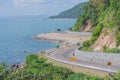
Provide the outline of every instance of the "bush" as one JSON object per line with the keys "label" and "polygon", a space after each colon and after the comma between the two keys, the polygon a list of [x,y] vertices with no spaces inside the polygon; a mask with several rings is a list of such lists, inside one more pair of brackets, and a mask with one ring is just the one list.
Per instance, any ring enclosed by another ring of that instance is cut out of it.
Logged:
{"label": "bush", "polygon": [[109,53],[120,53],[120,49],[115,48],[111,49],[109,49],[105,46],[104,45],[103,50],[104,52]]}
{"label": "bush", "polygon": [[104,36],[108,35],[108,33],[105,29],[103,33],[104,33]]}
{"label": "bush", "polygon": [[4,66],[0,65],[0,71],[3,70],[3,67]]}
{"label": "bush", "polygon": [[120,80],[120,72],[117,72],[112,75],[110,75],[110,79],[113,80]]}
{"label": "bush", "polygon": [[100,23],[100,25],[99,23],[93,32],[92,31],[92,36],[99,36],[100,33],[103,27],[102,23]]}
{"label": "bush", "polygon": [[92,36],[91,39],[91,43],[93,43],[97,40],[98,36]]}
{"label": "bush", "polygon": [[92,44],[90,40],[86,40],[88,41],[83,42],[83,46],[86,47],[92,46],[90,45]]}
{"label": "bush", "polygon": [[88,48],[90,47],[82,47],[82,51],[88,51]]}
{"label": "bush", "polygon": [[100,22],[92,33],[91,41],[94,43],[97,39],[98,38],[103,27],[103,24],[101,23]]}
{"label": "bush", "polygon": [[[85,74],[79,73],[75,73],[68,69],[60,67],[54,66],[52,64],[48,63],[46,63],[46,59],[44,58],[40,58],[40,59],[36,56],[38,55],[32,54],[30,55],[28,55],[26,60],[27,60],[26,62],[30,63],[29,64],[29,66],[26,65],[25,68],[19,69],[17,71],[13,71],[9,72],[4,71],[4,73],[1,73],[0,71],[0,79],[5,80],[90,80],[88,79],[93,80],[103,80],[102,78],[91,76]],[[28,61],[29,59],[31,61]]]}
{"label": "bush", "polygon": [[116,48],[114,48],[107,51],[110,53],[120,53],[120,50]]}
{"label": "bush", "polygon": [[80,27],[83,25],[85,24],[83,23],[87,22],[85,21],[89,19],[87,15],[86,17],[86,14],[82,14],[77,20],[73,28],[72,27],[72,31],[76,31],[79,32],[80,31]]}
{"label": "bush", "polygon": [[34,60],[38,60],[38,56],[34,54],[31,54],[27,56],[26,59],[26,63],[27,65],[31,65],[32,61]]}
{"label": "bush", "polygon": [[105,46],[103,46],[103,51],[106,51],[107,49],[107,47]]}
{"label": "bush", "polygon": [[87,51],[92,44],[93,43],[89,40],[88,40],[84,42],[83,41],[83,45],[82,49],[83,51]]}
{"label": "bush", "polygon": [[116,37],[116,46],[119,46],[120,44],[120,34],[117,34]]}

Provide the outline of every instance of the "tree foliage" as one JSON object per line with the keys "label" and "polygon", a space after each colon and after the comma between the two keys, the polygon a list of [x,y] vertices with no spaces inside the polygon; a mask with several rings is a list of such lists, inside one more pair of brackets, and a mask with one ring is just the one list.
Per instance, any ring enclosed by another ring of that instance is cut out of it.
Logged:
{"label": "tree foliage", "polygon": [[102,29],[105,27],[111,29],[109,30],[114,30],[114,33],[117,33],[115,34],[116,38],[116,46],[119,46],[120,44],[120,36],[117,34],[120,34],[120,0],[89,0],[83,7],[83,13],[77,20],[73,28],[71,29],[74,31],[78,31],[79,29],[79,32],[82,26],[83,28],[83,26],[87,20],[90,20],[91,24],[93,28],[92,27],[93,31],[92,33],[91,42],[94,43],[96,41],[100,34]]}
{"label": "tree foliage", "polygon": [[24,68],[15,70],[9,72],[3,69],[4,70],[0,71],[0,79],[5,80],[75,80],[73,79],[78,80],[91,80],[89,79],[94,80],[102,80],[102,78],[96,77],[91,76],[80,73],[75,73],[72,71],[68,69],[56,66],[54,66],[50,63],[46,63],[46,59],[45,58],[41,58],[39,59],[37,55],[30,54],[32,55],[28,55],[26,59],[27,64],[26,65]]}
{"label": "tree foliage", "polygon": [[[38,58],[38,56],[36,55],[31,54],[33,55],[28,55],[26,59],[31,60],[32,62],[28,64],[25,64],[27,65],[23,68],[22,68],[15,70],[10,71],[7,69],[3,68],[3,67],[1,64],[2,67],[0,71],[0,80],[108,80],[108,77],[101,78],[94,76],[87,75],[82,73],[76,73],[68,69],[56,66],[54,66],[50,63],[46,63],[46,59],[44,58]],[[117,73],[116,73],[110,76],[111,80],[119,80],[120,78],[120,72],[119,72]]]}

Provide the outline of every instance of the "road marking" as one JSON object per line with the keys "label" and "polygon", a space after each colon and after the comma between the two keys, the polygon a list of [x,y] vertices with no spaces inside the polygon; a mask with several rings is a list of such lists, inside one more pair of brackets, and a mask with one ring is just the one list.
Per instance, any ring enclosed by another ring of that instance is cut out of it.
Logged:
{"label": "road marking", "polygon": [[94,69],[106,72],[110,71],[108,72],[116,72],[116,70],[111,70],[104,68],[103,68],[92,66],[81,64],[74,63],[66,61],[65,61],[51,57],[46,54],[46,58],[47,57],[54,60],[64,63],[77,66],[83,67],[87,68]]}

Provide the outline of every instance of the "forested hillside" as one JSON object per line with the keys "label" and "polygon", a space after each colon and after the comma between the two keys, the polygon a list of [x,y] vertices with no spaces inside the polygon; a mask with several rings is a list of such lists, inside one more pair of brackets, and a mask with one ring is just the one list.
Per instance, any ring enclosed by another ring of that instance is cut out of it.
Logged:
{"label": "forested hillside", "polygon": [[120,0],[89,0],[85,6],[84,4],[83,12],[84,12],[79,18],[72,29],[74,31],[82,31],[82,28],[86,27],[84,26],[89,19],[90,23],[91,29],[93,32],[92,31],[92,36],[91,40],[85,42],[84,47],[85,45],[85,49],[88,49],[86,48],[90,47],[95,51],[102,51],[107,49],[120,48],[120,19]]}
{"label": "forested hillside", "polygon": [[81,3],[68,10],[62,12],[58,15],[54,16],[49,17],[51,18],[78,18],[82,13],[82,6],[86,4],[87,3]]}

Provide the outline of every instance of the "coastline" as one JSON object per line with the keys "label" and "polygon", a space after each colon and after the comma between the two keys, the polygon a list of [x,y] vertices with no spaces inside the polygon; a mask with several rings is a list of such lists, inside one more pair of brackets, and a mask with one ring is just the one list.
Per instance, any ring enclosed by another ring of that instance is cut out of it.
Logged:
{"label": "coastline", "polygon": [[[86,34],[83,32],[72,32],[68,31],[70,32],[66,31],[68,32],[64,31],[66,32],[52,32],[44,34],[40,34],[32,38],[34,39],[47,40],[47,41],[56,42],[60,43],[61,45],[58,49],[57,47],[55,48],[50,49],[44,51],[46,52],[40,52],[40,54],[44,53],[47,58],[50,59],[54,60],[58,62],[61,62],[65,64],[70,64],[75,66],[76,65],[80,67],[88,68],[96,70],[95,69],[98,71],[108,72],[107,66],[106,65],[107,63],[103,64],[99,63],[101,64],[98,64],[100,61],[94,60],[93,59],[96,59],[96,55],[103,56],[100,54],[90,54],[88,53],[87,55],[87,52],[80,52],[79,56],[77,52],[76,51],[76,50],[78,47],[79,46],[80,46],[80,44],[86,40],[90,39],[90,34],[86,33]],[[69,59],[72,57],[73,57],[73,53],[75,53],[75,58],[76,56],[77,60],[75,63],[76,64],[71,63]],[[111,70],[111,72],[116,72],[117,69],[118,71],[119,66],[117,66],[113,63],[114,65]],[[88,57],[89,59],[88,55],[93,57],[91,58],[89,62]],[[106,58],[108,60],[106,60],[107,62],[110,60]],[[84,60],[81,59],[85,58],[84,59]],[[106,55],[108,54],[103,54]],[[78,42],[79,44],[78,46]],[[113,59],[112,61],[114,61]],[[96,65],[96,61],[97,63]]]}
{"label": "coastline", "polygon": [[[64,67],[68,68],[74,71],[75,72],[81,72],[89,75],[93,75],[102,77],[108,74],[107,73],[107,72],[97,70],[91,69],[84,67],[76,66],[74,65],[75,68],[73,70],[70,66],[70,64],[66,64],[55,60],[48,57],[50,54],[51,56],[53,52],[54,55],[54,52],[59,51],[57,52],[62,51],[65,49],[75,48],[76,49],[75,47],[79,46],[78,45],[77,46],[78,40],[80,44],[86,40],[90,39],[90,35],[89,33],[85,34],[83,33],[85,32],[83,32],[79,34],[79,32],[70,32],[66,31],[68,32],[64,31],[66,32],[51,32],[43,34],[40,34],[36,36],[31,37],[34,39],[35,39],[47,41],[58,43],[60,44],[60,47],[58,48],[54,48],[56,47],[48,49],[44,51],[38,52],[38,54],[39,56],[44,55],[45,58],[48,58],[48,62],[52,62],[54,65],[57,64],[56,66],[67,65],[65,66],[61,66]],[[72,51],[69,55],[69,57],[72,56]],[[64,35],[66,36],[63,36]],[[59,58],[59,55],[58,56]]]}
{"label": "coastline", "polygon": [[51,32],[43,34],[40,34],[36,36],[31,37],[34,39],[35,39],[47,41],[58,43],[60,43],[62,45],[76,45],[77,43],[81,43],[80,44],[84,42],[85,40],[89,40],[90,38],[91,33],[81,32],[77,32],[65,31],[63,32]]}

